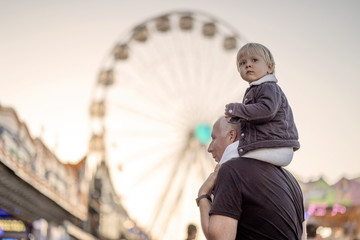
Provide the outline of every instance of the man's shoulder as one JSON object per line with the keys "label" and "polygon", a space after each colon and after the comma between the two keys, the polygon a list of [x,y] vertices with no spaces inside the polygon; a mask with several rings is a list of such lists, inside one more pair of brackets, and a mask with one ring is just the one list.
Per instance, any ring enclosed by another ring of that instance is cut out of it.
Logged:
{"label": "man's shoulder", "polygon": [[258,160],[250,158],[242,157],[238,157],[230,160],[223,164],[221,168],[227,174],[233,172],[238,174],[244,177],[251,177],[252,180],[256,179],[260,180],[262,179],[266,180],[270,178],[277,181],[283,182],[287,182],[293,184],[297,184],[297,181],[293,175],[289,171],[282,167],[276,166],[272,164]]}
{"label": "man's shoulder", "polygon": [[254,176],[261,173],[261,172],[265,172],[271,175],[273,172],[274,174],[280,170],[277,166],[258,160],[250,158],[242,157],[236,157],[224,163],[220,169],[222,169],[227,172],[232,171],[239,173],[244,175],[253,174]]}
{"label": "man's shoulder", "polygon": [[241,167],[241,166],[245,168],[252,167],[256,167],[261,166],[265,168],[268,168],[277,167],[273,165],[256,159],[245,157],[240,156],[231,159],[225,163],[224,162],[224,166],[226,164],[232,167],[237,166],[237,167]]}

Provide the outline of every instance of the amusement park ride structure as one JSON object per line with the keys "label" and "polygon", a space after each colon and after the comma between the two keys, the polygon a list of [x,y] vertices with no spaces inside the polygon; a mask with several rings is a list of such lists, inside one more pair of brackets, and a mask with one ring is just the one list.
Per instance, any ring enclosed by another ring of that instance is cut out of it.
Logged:
{"label": "amusement park ride structure", "polygon": [[133,217],[156,238],[171,239],[183,232],[189,222],[198,222],[199,218],[194,200],[198,188],[216,164],[207,151],[207,146],[210,140],[211,126],[217,118],[223,114],[225,104],[229,102],[240,101],[246,87],[237,72],[235,64],[237,49],[246,42],[231,26],[209,15],[197,12],[177,11],[160,15],[138,24],[119,38],[103,63],[93,90],[90,106],[91,134],[89,145],[89,157],[90,165],[94,166],[100,161],[105,161],[109,167],[111,176],[125,206]]}

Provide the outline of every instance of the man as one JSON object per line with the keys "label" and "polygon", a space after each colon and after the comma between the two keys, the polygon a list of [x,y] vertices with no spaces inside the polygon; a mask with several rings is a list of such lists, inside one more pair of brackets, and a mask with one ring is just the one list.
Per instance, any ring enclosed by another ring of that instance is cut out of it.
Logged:
{"label": "man", "polygon": [[[223,240],[234,239],[254,239],[259,240],[263,239],[290,240],[301,239],[303,228],[304,216],[303,199],[301,189],[293,176],[283,168],[253,159],[240,157],[236,154],[237,144],[240,133],[238,132],[239,126],[227,122],[226,117],[222,117],[213,125],[212,139],[208,149],[216,162],[222,162],[216,166],[215,170],[199,189],[197,201],[200,209],[201,226],[207,239]],[[212,202],[210,196],[214,188],[214,197]]]}
{"label": "man", "polygon": [[186,240],[192,240],[196,239],[197,231],[197,227],[193,224],[189,224],[187,228],[187,236]]}

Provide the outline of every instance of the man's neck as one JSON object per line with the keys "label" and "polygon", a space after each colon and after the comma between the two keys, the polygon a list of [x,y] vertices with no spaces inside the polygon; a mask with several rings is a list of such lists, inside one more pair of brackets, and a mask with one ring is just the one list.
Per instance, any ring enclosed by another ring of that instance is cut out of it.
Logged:
{"label": "man's neck", "polygon": [[220,165],[224,163],[233,158],[239,157],[238,151],[237,149],[239,144],[239,140],[236,141],[232,143],[233,144],[228,145],[224,152],[222,157],[220,161],[219,162]]}

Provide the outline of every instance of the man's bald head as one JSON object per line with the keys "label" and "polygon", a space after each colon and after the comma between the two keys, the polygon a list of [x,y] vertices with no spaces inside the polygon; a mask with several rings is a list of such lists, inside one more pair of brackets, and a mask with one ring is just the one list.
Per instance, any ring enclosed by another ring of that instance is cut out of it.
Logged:
{"label": "man's bald head", "polygon": [[214,125],[215,127],[215,124],[219,124],[220,129],[222,136],[226,136],[225,135],[230,132],[228,131],[234,130],[236,133],[236,140],[238,140],[238,135],[240,127],[240,125],[238,124],[229,123],[229,118],[226,118],[223,116],[216,121]]}
{"label": "man's bald head", "polygon": [[227,146],[233,143],[239,139],[238,136],[238,131],[239,125],[230,123],[227,121],[229,120],[224,117],[220,117],[215,123],[213,127],[212,134],[211,133],[212,140],[209,146],[208,150],[212,155],[216,162],[219,162]]}

